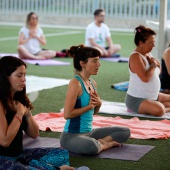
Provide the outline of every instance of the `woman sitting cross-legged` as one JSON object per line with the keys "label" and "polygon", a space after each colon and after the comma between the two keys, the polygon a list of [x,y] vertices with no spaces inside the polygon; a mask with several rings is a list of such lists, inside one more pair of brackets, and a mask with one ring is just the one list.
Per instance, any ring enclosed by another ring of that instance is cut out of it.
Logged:
{"label": "woman sitting cross-legged", "polygon": [[32,12],[30,12],[27,16],[26,22],[26,26],[22,27],[19,32],[18,45],[18,53],[20,58],[23,59],[41,60],[54,58],[55,57],[64,57],[66,54],[67,53],[57,52],[53,50],[42,49],[41,46],[41,45],[45,46],[46,44],[46,39],[43,32],[42,28],[39,26],[38,17],[36,13]]}
{"label": "woman sitting cross-legged", "polygon": [[73,61],[75,70],[75,74],[74,78],[70,81],[66,97],[64,109],[64,116],[66,120],[67,120],[63,131],[60,137],[61,146],[69,151],[80,154],[92,155],[97,154],[104,150],[106,150],[112,147],[121,146],[120,142],[121,143],[128,140],[130,136],[130,130],[125,127],[106,127],[93,129],[92,127],[93,115],[98,113],[100,107],[102,103],[99,96],[97,92],[97,85],[95,81],[91,79],[91,75],[97,75],[98,71],[99,71],[100,63],[99,59],[101,55],[97,49],[90,47],[86,47],[82,45],[77,46],[72,46],[68,51],[69,56],[73,57]]}

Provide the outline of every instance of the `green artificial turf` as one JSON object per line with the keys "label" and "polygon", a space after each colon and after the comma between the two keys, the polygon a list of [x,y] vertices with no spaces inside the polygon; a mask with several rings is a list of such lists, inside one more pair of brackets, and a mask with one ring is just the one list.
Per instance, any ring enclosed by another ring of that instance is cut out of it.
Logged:
{"label": "green artificial turf", "polygon": [[[126,143],[134,144],[151,145],[156,147],[148,153],[137,162],[131,161],[124,161],[118,160],[90,158],[70,157],[70,164],[75,167],[82,166],[82,165],[87,166],[92,170],[148,170],[170,170],[170,140],[161,139],[157,140],[152,139],[148,140],[129,139]],[[113,101],[118,102],[124,102],[125,92],[112,89],[111,86],[112,84],[120,82],[129,80],[128,65],[127,63],[117,63],[101,60],[101,66],[98,75],[93,77],[97,83],[98,87],[98,92],[103,100]],[[67,86],[63,86],[41,91],[40,90],[38,98],[33,104],[34,108],[33,115],[44,112],[59,112],[62,107],[63,109],[65,97],[67,89]],[[81,31],[78,34],[62,35],[47,37],[47,44],[46,48],[60,51],[61,49],[68,48],[73,45],[83,44],[85,31],[83,30],[64,29],[50,28],[43,28],[45,34],[61,33],[65,33],[71,31]],[[74,74],[74,70],[72,64],[69,66],[43,66],[29,65],[28,63],[27,74],[32,75],[48,77],[71,79]],[[16,53],[17,43],[17,38],[20,27],[8,26],[0,26],[0,53]],[[125,32],[112,32],[113,43],[119,43],[122,45],[122,49],[119,53],[124,57],[128,57],[134,48],[133,39],[133,33]],[[40,136],[59,138],[60,133],[53,132],[47,131],[49,132],[40,132]],[[63,61],[68,61],[72,63],[72,58],[65,58],[63,59],[57,59]],[[125,116],[120,116],[123,118],[132,118]],[[10,38],[7,40],[2,40],[2,38]],[[112,115],[104,115],[106,116],[110,116]],[[113,115],[114,118],[117,115]],[[145,119],[144,117],[139,119]],[[12,37],[14,39],[9,39]]]}

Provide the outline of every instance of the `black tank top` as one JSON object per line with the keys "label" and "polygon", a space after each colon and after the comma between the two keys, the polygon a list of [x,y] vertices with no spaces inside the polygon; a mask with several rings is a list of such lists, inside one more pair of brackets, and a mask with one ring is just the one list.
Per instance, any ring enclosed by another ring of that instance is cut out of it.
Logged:
{"label": "black tank top", "polygon": [[[10,147],[4,147],[0,145],[0,156],[8,156],[13,157],[17,156],[22,153],[23,149],[23,141],[22,143],[23,137],[23,133],[22,131],[27,129],[28,123],[27,125],[27,121],[25,117],[23,117],[22,122],[20,126],[19,130],[15,137],[9,146]],[[7,110],[6,117],[8,125],[10,124],[14,117],[15,113],[15,112]]]}
{"label": "black tank top", "polygon": [[161,63],[162,70],[160,75],[161,87],[163,89],[170,89],[170,77],[167,70],[165,63],[165,62],[162,58]]}

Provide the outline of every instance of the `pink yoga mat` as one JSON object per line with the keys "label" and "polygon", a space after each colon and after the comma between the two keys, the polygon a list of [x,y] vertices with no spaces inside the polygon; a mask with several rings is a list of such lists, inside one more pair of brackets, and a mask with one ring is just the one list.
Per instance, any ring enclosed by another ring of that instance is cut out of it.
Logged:
{"label": "pink yoga mat", "polygon": [[[35,65],[44,66],[57,66],[70,65],[70,62],[66,62],[60,61],[54,59],[42,60],[33,60],[23,59],[24,62],[27,63]],[[10,54],[2,53],[1,52],[0,57],[11,56],[13,56],[19,58],[18,54]]]}
{"label": "pink yoga mat", "polygon": [[55,66],[58,65],[56,66],[70,65],[70,63],[68,62],[64,62],[52,59],[46,60],[24,60],[26,59],[22,60],[26,63],[38,65],[43,66]]}
{"label": "pink yoga mat", "polygon": [[[145,120],[140,120],[140,119],[136,117],[129,119],[124,119],[118,116],[114,118],[113,117],[109,117],[99,116],[95,115],[93,121],[93,128],[96,128],[110,126],[120,126],[129,127],[131,131],[131,138],[140,139],[153,139],[151,138],[158,139],[166,139],[170,137],[170,120],[165,120],[167,119],[157,121]],[[63,115],[62,111],[61,113],[41,113],[34,116],[35,119],[39,125],[40,130],[45,131],[50,130],[56,132],[62,132],[66,121],[63,116]]]}

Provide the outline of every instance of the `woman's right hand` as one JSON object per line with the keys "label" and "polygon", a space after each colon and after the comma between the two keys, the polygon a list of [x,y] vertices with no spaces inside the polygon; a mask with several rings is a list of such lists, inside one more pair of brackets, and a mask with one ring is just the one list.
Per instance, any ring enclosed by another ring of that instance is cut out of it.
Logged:
{"label": "woman's right hand", "polygon": [[25,116],[24,115],[27,110],[27,109],[24,105],[17,101],[16,102],[15,100],[13,104],[16,111],[16,113],[20,114],[21,116]]}

